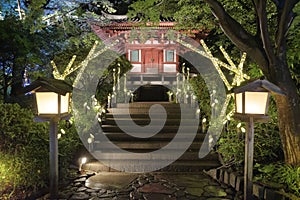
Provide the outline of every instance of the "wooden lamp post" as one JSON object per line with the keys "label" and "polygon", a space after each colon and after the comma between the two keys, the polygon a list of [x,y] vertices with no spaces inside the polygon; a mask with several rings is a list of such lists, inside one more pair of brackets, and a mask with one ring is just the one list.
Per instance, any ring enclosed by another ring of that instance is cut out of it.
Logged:
{"label": "wooden lamp post", "polygon": [[270,93],[274,94],[285,95],[280,88],[266,80],[257,80],[248,84],[234,89],[235,103],[235,113],[234,117],[242,121],[246,122],[247,128],[245,139],[245,153],[244,176],[244,200],[251,200],[252,196],[253,188],[253,184],[252,180],[253,174],[253,162],[254,140],[254,122],[265,122],[269,120],[269,116],[267,115],[270,97]]}
{"label": "wooden lamp post", "polygon": [[30,92],[35,94],[36,111],[36,121],[42,122],[46,121],[50,121],[50,133],[49,135],[50,143],[49,147],[50,153],[50,199],[58,199],[58,141],[57,136],[58,130],[58,122],[62,119],[67,119],[70,117],[69,110],[70,95],[72,91],[72,86],[61,80],[45,78],[39,78],[28,86],[23,89],[25,90],[21,93],[28,93]]}

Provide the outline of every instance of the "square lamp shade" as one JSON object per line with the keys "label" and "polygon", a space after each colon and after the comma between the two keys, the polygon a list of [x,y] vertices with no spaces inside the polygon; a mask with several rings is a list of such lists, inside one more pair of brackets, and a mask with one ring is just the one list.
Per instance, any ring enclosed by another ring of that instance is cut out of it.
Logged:
{"label": "square lamp shade", "polygon": [[70,93],[65,93],[67,94],[63,95],[53,92],[48,92],[36,91],[35,94],[36,99],[37,115],[54,115],[67,114],[69,110],[69,107]]}
{"label": "square lamp shade", "polygon": [[267,116],[268,109],[270,96],[271,93],[276,94],[284,95],[284,94],[280,88],[270,82],[266,80],[256,80],[256,81],[249,83],[248,84],[234,89],[235,101],[235,108],[236,114],[241,115],[265,116]]}
{"label": "square lamp shade", "polygon": [[49,78],[39,78],[28,86],[23,89],[26,90],[22,93],[28,93],[30,92],[35,94],[36,107],[37,115],[40,117],[52,117],[56,116],[63,117],[69,114],[69,109],[70,95],[73,89],[71,85],[62,80],[53,79]]}
{"label": "square lamp shade", "polygon": [[270,95],[268,91],[262,92],[250,92],[247,91],[238,93],[235,94],[236,104],[236,113],[245,114],[252,114],[267,115]]}

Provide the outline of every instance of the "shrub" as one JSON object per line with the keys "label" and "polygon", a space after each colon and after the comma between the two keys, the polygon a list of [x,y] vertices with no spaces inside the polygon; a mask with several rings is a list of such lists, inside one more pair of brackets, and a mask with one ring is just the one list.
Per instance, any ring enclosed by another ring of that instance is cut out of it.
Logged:
{"label": "shrub", "polygon": [[72,163],[74,159],[74,157],[76,157],[75,153],[77,153],[79,149],[83,148],[83,145],[76,130],[75,124],[74,126],[73,123],[73,118],[71,118],[70,121],[62,121],[60,122],[58,130],[60,135],[61,133],[61,137],[58,141],[59,149],[59,158],[60,176],[61,178],[65,178],[69,175],[69,169],[70,163]]}
{"label": "shrub", "polygon": [[244,159],[244,147],[245,149],[244,140],[244,134],[242,131],[241,127],[238,126],[239,123],[235,121],[230,121],[230,122],[227,127],[228,128],[227,130],[222,132],[221,136],[218,141],[217,145],[217,152],[222,156],[224,164],[229,165],[233,165],[237,167],[241,166]]}
{"label": "shrub", "polygon": [[[49,173],[49,123],[37,123],[33,121],[34,116],[31,110],[22,108],[17,104],[0,104],[0,153],[1,157],[0,176],[0,194],[8,196],[8,194],[14,195],[15,189],[24,191],[28,194],[46,186],[47,188]],[[72,158],[72,154],[76,151],[81,143],[74,127],[68,127],[66,121],[59,124],[59,130],[64,130],[65,134],[59,140],[59,157],[61,177],[59,178],[64,178],[67,174],[67,169]]]}
{"label": "shrub", "polygon": [[[254,168],[256,171],[255,181],[259,181],[267,184],[271,184],[276,183],[276,185],[280,185],[284,192],[282,192],[288,196],[291,196],[285,193],[292,193],[296,195],[298,197],[300,197],[300,167],[292,167],[292,166],[277,162],[277,163],[268,164],[266,165],[256,164]],[[293,197],[290,198],[293,199]]]}
{"label": "shrub", "polygon": [[14,187],[15,184],[13,184],[17,181],[18,177],[19,176],[15,176],[18,175],[20,171],[20,166],[18,162],[17,164],[18,159],[13,155],[0,151],[0,156],[1,160],[0,165],[0,196],[4,198],[5,199],[9,199],[10,197],[13,193],[15,188]]}
{"label": "shrub", "polygon": [[[254,130],[254,163],[268,163],[280,160],[282,160],[283,156],[280,137],[279,130],[277,124],[277,120],[275,103],[272,101],[270,102],[269,111],[270,121],[267,123],[255,123]],[[236,167],[242,167],[244,160],[245,136],[245,124],[235,120],[231,120],[228,125],[226,130],[224,129],[218,142],[217,151],[223,156],[224,162],[232,164]]]}
{"label": "shrub", "polygon": [[206,117],[208,121],[210,118],[211,112],[210,99],[210,95],[208,89],[204,80],[201,76],[191,78],[189,83],[190,83],[195,96],[196,96],[199,103],[200,115],[202,119]]}
{"label": "shrub", "polygon": [[[269,110],[270,121],[267,123],[255,123],[254,130],[255,134],[254,143],[254,175],[256,181],[260,181],[272,187],[273,186],[279,187],[283,189],[283,194],[292,199],[298,199],[300,196],[300,167],[293,167],[282,163],[283,159],[283,154],[278,126],[277,125],[276,107],[274,101],[271,100]],[[231,120],[228,125],[227,129],[223,131],[222,135],[218,142],[217,151],[220,153],[225,165],[232,167],[241,171],[243,170],[244,158],[245,133],[244,124],[234,120]],[[298,197],[294,197],[295,194]]]}

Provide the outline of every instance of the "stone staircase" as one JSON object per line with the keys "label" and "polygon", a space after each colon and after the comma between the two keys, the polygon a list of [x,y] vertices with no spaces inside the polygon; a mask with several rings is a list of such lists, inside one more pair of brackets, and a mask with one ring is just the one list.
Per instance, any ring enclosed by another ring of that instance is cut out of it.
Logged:
{"label": "stone staircase", "polygon": [[[194,171],[199,171],[219,166],[218,157],[215,153],[211,153],[201,160],[198,157],[199,150],[203,142],[205,136],[198,127],[199,123],[195,118],[195,110],[186,105],[166,102],[137,102],[130,103],[128,109],[128,104],[117,104],[117,108],[110,108],[102,125],[103,134],[109,139],[109,142],[104,142],[100,134],[95,136],[94,149],[93,155],[96,157],[101,156],[101,161],[96,161],[85,164],[84,169],[99,171],[128,171],[128,167],[123,170],[115,170],[108,165],[113,162],[115,165],[128,166],[128,163],[133,163],[138,159],[145,167],[145,171],[149,171],[148,167],[155,162],[158,163],[166,161],[166,159],[171,159],[169,155],[181,151],[189,138],[193,137],[192,143],[182,155],[174,162],[158,171],[183,171],[187,172]],[[145,154],[156,151],[162,148],[167,147],[170,142],[174,143],[165,151],[160,156],[156,157],[152,155],[141,159],[137,154]],[[143,131],[142,137],[134,137],[128,134],[124,133],[124,127],[130,129],[136,135]],[[164,107],[164,109],[155,109],[150,113],[152,121],[149,116],[149,109],[153,104],[158,104]],[[131,126],[130,124],[132,120],[139,126],[147,126],[151,122],[153,129],[149,129]],[[165,118],[166,120],[162,128],[157,134],[153,135],[153,130],[162,123]],[[172,141],[179,130],[184,131],[183,134],[177,135],[176,141]],[[181,106],[185,106],[185,112],[181,113]],[[125,151],[122,152],[115,151],[116,147]],[[115,146],[111,145],[111,141]],[[147,136],[148,132],[150,137]],[[138,170],[142,172],[144,170]]]}

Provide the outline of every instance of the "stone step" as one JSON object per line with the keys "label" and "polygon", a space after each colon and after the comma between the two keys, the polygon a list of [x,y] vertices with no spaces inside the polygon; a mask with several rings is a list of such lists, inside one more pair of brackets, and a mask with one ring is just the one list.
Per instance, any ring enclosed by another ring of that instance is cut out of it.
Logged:
{"label": "stone step", "polygon": [[[178,160],[162,169],[158,170],[159,171],[174,171],[181,172],[179,171],[186,172],[196,172],[218,167],[220,166],[220,162],[213,160],[194,160],[190,161]],[[118,171],[103,163],[99,161],[93,161],[83,165],[83,169],[85,170],[89,170],[97,172],[109,171],[111,172],[115,171],[116,172]],[[114,162],[114,165],[118,165],[119,170],[120,169],[124,168],[125,169],[121,171],[127,171],[129,170],[125,168],[130,168],[134,170],[135,166],[129,166],[132,162],[129,160],[120,160]],[[151,171],[151,170],[155,164],[152,160],[148,161],[143,161],[143,166],[144,171],[139,171],[142,172],[147,171]]]}
{"label": "stone step", "polygon": [[129,110],[130,113],[148,113],[150,108],[155,111],[158,112],[165,112],[165,111],[169,113],[181,113],[181,109],[182,109],[186,112],[196,112],[195,108],[191,108],[190,105],[186,104],[178,104],[166,102],[140,102],[138,103],[119,103],[113,108],[109,108],[108,111],[110,113],[124,112]]}
{"label": "stone step", "polygon": [[[123,161],[132,160],[152,160],[156,161],[169,159],[171,158],[173,154],[177,153],[176,150],[172,150],[168,151],[164,151],[164,152],[159,154],[159,155],[148,154],[141,159],[142,158],[138,157],[130,152],[125,152],[123,153],[111,151],[112,152],[94,151],[92,155],[96,158],[101,158],[101,160],[119,160],[117,161],[125,160]],[[196,151],[187,151],[178,159],[181,160],[186,160],[184,161],[193,160],[199,160],[198,153],[200,152]],[[218,155],[215,153],[211,153],[206,156],[207,157],[200,159],[203,161],[214,161],[218,159]],[[146,153],[144,152],[137,152],[140,153]]]}
{"label": "stone step", "polygon": [[[167,115],[167,119],[195,119],[196,113],[193,111],[187,113],[181,114],[177,112],[169,113]],[[146,112],[141,112],[143,111],[136,113],[130,113],[130,117],[133,119],[150,119],[148,111]],[[106,118],[115,118],[119,119],[128,118],[128,114],[125,112],[121,113],[118,112],[114,113],[107,113],[105,114]],[[162,117],[162,113],[154,113],[152,116],[153,119],[161,119]]]}
{"label": "stone step", "polygon": [[[133,141],[131,142],[138,141],[153,141],[157,140],[162,141],[169,141],[173,139],[177,134],[177,132],[169,133],[165,133],[157,134],[151,137],[147,138],[140,138],[134,137],[125,133],[119,132],[109,132],[104,134],[109,140],[114,141]],[[184,133],[186,134],[181,134],[177,136],[177,137],[181,139],[181,141],[186,141],[186,140],[194,135],[194,133]],[[200,140],[198,141],[203,141],[205,137],[205,134],[199,133],[197,135],[196,133],[195,139]],[[101,140],[101,136],[99,135],[95,135],[95,140]]]}
{"label": "stone step", "polygon": [[[117,104],[116,108],[108,109],[105,119],[102,123],[103,134],[110,140],[107,143],[102,140],[103,135],[95,135],[95,139],[93,153],[95,157],[101,156],[102,162],[112,165],[106,166],[102,163],[98,161],[86,164],[86,168],[93,168],[94,171],[113,171],[110,166],[115,166],[122,171],[135,171],[136,168],[146,171],[151,171],[156,168],[157,164],[166,162],[171,164],[161,170],[172,171],[200,171],[214,167],[220,166],[217,154],[211,153],[200,160],[198,156],[199,150],[202,145],[206,145],[203,141],[205,137],[201,132],[201,128],[199,125],[199,120],[195,119],[195,109],[191,109],[189,105],[181,104],[183,105],[166,102],[138,102],[127,104]],[[149,108],[155,104],[163,105],[164,109],[155,108],[151,121],[149,114]],[[168,146],[168,150],[162,150],[160,155],[153,153]],[[191,140],[192,137],[193,142],[187,149],[185,144]],[[174,155],[176,160],[176,154],[182,156],[173,163]],[[136,135],[136,137],[126,134],[128,130]],[[185,113],[180,113],[182,105],[185,109]],[[125,150],[123,152],[116,151],[116,148]],[[164,113],[167,113],[166,119],[162,119]],[[153,135],[154,130],[158,130],[157,134]],[[176,135],[177,141],[172,141]],[[144,138],[148,134],[152,137]],[[146,127],[151,123],[151,128]],[[136,125],[130,125],[135,121]],[[177,133],[180,127],[181,133]],[[143,156],[138,155],[143,153]],[[162,120],[166,121],[164,124]],[[167,146],[171,143],[173,145]]]}
{"label": "stone step", "polygon": [[155,104],[161,105],[166,108],[178,108],[182,107],[182,106],[186,108],[190,108],[190,105],[188,104],[182,104],[166,102],[136,102],[132,103],[118,103],[116,106],[116,108],[145,108],[149,108],[153,105],[157,105]]}
{"label": "stone step", "polygon": [[[119,148],[133,152],[140,151],[140,150],[147,151],[152,151],[160,149],[166,146],[171,142],[167,141],[150,141],[146,142],[142,141],[134,141],[136,142],[128,141],[112,141],[112,143],[119,147]],[[111,142],[107,143],[98,141],[95,141],[94,145],[94,149],[96,150],[102,148],[100,149],[105,149],[105,151],[109,151],[115,149],[116,147],[112,145],[111,146]],[[190,145],[189,149],[192,150],[199,150],[203,143],[201,141],[199,142],[195,142],[195,141]],[[177,145],[172,147],[173,150],[177,150],[183,143],[184,145],[184,141],[180,141],[182,142],[172,142],[172,144]]]}
{"label": "stone step", "polygon": [[[126,126],[122,126],[123,130],[120,127],[112,125],[102,125],[102,130],[105,132],[123,132],[124,128],[126,130],[130,130],[131,132],[138,133],[140,132],[140,128],[138,127]],[[161,126],[155,127],[157,126],[152,126],[152,128],[156,130],[161,130],[157,133],[164,133],[177,132],[178,130],[178,126],[172,126],[168,125],[170,126],[166,126],[160,127]],[[185,133],[194,133],[197,127],[193,126],[180,126],[181,130]],[[150,129],[144,131],[143,134],[147,132],[149,132],[149,134],[152,134],[154,132]],[[198,128],[197,133],[200,133],[201,131],[199,127]]]}
{"label": "stone step", "polygon": [[[149,114],[150,109],[146,108],[111,108],[107,109],[108,113],[117,114],[128,114],[126,113],[135,114]],[[155,112],[154,115],[165,114],[165,113],[170,114],[175,114],[175,113],[179,116],[181,116],[181,110],[178,108],[170,108],[166,109],[156,108],[151,108],[151,112]],[[195,116],[196,112],[194,109],[184,109],[185,113],[182,114],[185,116]]]}
{"label": "stone step", "polygon": [[[148,125],[152,120],[152,123],[157,124],[161,122],[162,120],[163,119],[159,119],[153,118],[155,119],[150,120],[150,118],[133,118],[135,119],[129,118],[106,118],[105,121],[102,122],[103,125],[117,125],[118,122],[118,125],[127,125],[132,122],[132,121],[138,125]],[[193,119],[182,119],[184,120],[178,119],[169,119],[169,118],[165,120],[165,125],[170,126],[178,126],[181,124],[190,125],[194,125],[199,124],[199,120]]]}

